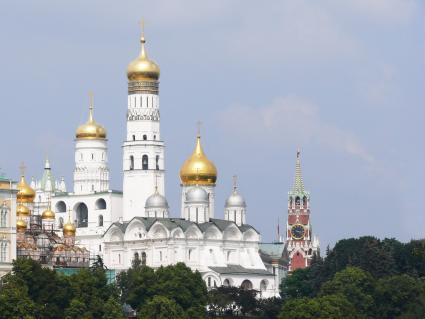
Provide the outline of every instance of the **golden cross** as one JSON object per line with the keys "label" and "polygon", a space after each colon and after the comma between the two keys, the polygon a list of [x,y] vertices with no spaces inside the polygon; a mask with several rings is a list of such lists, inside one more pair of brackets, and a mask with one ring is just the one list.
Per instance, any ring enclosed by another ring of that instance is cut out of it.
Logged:
{"label": "golden cross", "polygon": [[90,110],[93,110],[94,104],[94,95],[92,91],[90,91],[88,92],[89,98],[89,106]]}
{"label": "golden cross", "polygon": [[144,41],[144,21],[143,17],[140,21],[141,35],[142,41]]}
{"label": "golden cross", "polygon": [[25,174],[26,167],[24,163],[25,162],[21,162],[20,166],[19,167],[21,175],[24,176]]}
{"label": "golden cross", "polygon": [[233,187],[235,191],[237,187],[237,175],[233,175]]}
{"label": "golden cross", "polygon": [[202,122],[198,120],[196,123],[197,125],[197,135],[200,136],[201,134],[201,130]]}

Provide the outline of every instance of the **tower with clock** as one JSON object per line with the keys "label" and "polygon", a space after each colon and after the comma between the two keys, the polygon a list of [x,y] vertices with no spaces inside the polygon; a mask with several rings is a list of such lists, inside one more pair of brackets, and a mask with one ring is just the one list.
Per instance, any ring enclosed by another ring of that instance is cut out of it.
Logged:
{"label": "tower with clock", "polygon": [[305,190],[302,176],[300,156],[300,152],[298,149],[297,154],[296,163],[295,180],[292,188],[288,193],[288,212],[286,236],[286,248],[289,258],[289,271],[309,266],[313,255],[319,253],[319,241],[317,237],[313,237],[310,216],[310,193]]}

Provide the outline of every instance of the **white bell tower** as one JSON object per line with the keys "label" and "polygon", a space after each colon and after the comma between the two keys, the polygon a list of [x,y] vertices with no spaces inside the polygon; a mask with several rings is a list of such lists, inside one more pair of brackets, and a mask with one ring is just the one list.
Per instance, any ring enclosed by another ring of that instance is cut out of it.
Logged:
{"label": "white bell tower", "polygon": [[156,63],[148,58],[145,48],[145,40],[142,26],[141,49],[139,56],[129,64],[127,69],[128,85],[127,134],[123,146],[123,218],[126,222],[136,216],[145,216],[145,202],[152,192],[152,187],[156,184],[159,193],[165,195],[164,188],[164,143],[161,139],[160,131],[159,86],[160,69]]}
{"label": "white bell tower", "polygon": [[76,132],[75,147],[74,189],[74,194],[90,194],[96,192],[104,192],[109,190],[109,169],[107,163],[107,146],[106,129],[95,121],[93,115],[93,95],[90,93],[89,119],[86,123],[79,126]]}

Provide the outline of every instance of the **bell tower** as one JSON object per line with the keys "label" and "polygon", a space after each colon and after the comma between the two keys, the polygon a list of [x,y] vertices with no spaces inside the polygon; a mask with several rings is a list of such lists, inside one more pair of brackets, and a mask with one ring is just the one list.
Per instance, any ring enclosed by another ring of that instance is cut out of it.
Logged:
{"label": "bell tower", "polygon": [[141,50],[139,56],[128,65],[127,71],[128,85],[127,118],[127,130],[126,139],[123,144],[123,218],[127,221],[136,216],[145,216],[145,205],[147,198],[151,195],[153,185],[157,185],[158,194],[164,195],[164,143],[161,139],[160,131],[159,84],[160,68],[155,62],[149,59],[145,47],[145,40],[142,21]]}
{"label": "bell tower", "polygon": [[304,268],[310,265],[310,262],[314,254],[318,253],[319,249],[319,240],[312,235],[312,230],[310,218],[310,193],[305,190],[302,176],[300,156],[300,152],[298,149],[296,159],[295,180],[292,188],[288,193],[288,212],[286,238],[286,248],[290,259],[289,272],[299,268]]}

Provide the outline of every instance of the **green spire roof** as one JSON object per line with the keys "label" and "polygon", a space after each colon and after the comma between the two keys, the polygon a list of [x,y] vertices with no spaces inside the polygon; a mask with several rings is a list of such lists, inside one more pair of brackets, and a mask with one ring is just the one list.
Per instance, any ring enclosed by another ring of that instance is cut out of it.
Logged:
{"label": "green spire roof", "polygon": [[296,163],[295,176],[294,183],[290,192],[289,193],[290,195],[301,196],[309,196],[309,192],[305,191],[302,175],[301,165],[300,156],[300,150],[298,150],[297,153]]}

